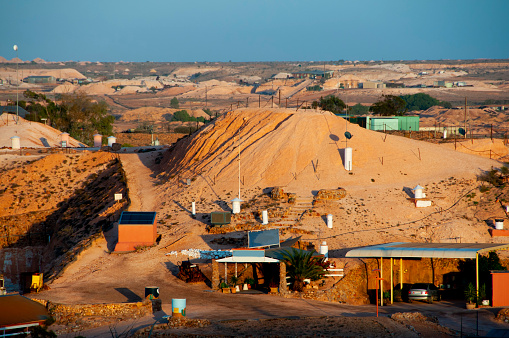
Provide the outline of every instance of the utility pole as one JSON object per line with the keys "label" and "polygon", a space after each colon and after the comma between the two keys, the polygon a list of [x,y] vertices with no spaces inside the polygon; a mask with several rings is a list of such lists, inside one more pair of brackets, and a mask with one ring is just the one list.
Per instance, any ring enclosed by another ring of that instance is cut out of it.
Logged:
{"label": "utility pole", "polygon": [[463,137],[467,138],[467,97],[465,97],[465,108],[464,106],[465,113],[465,117],[464,124],[465,136]]}

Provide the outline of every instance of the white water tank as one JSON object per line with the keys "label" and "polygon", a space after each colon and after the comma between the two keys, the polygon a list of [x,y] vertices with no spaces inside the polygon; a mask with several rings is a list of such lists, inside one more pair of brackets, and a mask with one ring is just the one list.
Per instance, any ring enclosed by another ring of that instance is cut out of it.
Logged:
{"label": "white water tank", "polygon": [[235,214],[240,213],[240,207],[242,200],[238,198],[236,198],[232,200],[232,213]]}
{"label": "white water tank", "polygon": [[110,136],[106,139],[108,140],[108,146],[110,147],[114,144],[112,143],[116,143],[116,137],[112,136]]}
{"label": "white water tank", "polygon": [[69,133],[65,132],[64,132],[60,134],[60,139],[61,143],[60,143],[62,147],[68,147],[69,145],[69,137],[70,137]]}
{"label": "white water tank", "polygon": [[263,225],[267,225],[268,223],[268,212],[267,210],[263,210],[262,213],[262,223]]}
{"label": "white water tank", "polygon": [[11,140],[11,146],[13,150],[19,150],[20,148],[20,137],[18,136],[14,136],[10,138]]}
{"label": "white water tank", "polygon": [[94,134],[93,137],[94,143],[94,147],[101,147],[102,145],[102,135],[98,134]]}
{"label": "white water tank", "polygon": [[333,216],[332,214],[328,214],[327,217],[327,227],[329,228],[333,228]]}
{"label": "white water tank", "polygon": [[503,230],[504,228],[504,220],[502,219],[496,219],[495,222],[495,229],[498,230]]}
{"label": "white water tank", "polygon": [[321,245],[320,246],[320,253],[322,256],[323,254],[325,258],[328,258],[328,246],[326,242],[327,241],[323,241]]}
{"label": "white water tank", "polygon": [[352,148],[348,147],[344,149],[344,166],[345,170],[350,171],[352,170]]}
{"label": "white water tank", "polygon": [[414,197],[415,199],[419,199],[424,198],[423,190],[424,188],[419,185],[418,185],[413,189],[414,193]]}

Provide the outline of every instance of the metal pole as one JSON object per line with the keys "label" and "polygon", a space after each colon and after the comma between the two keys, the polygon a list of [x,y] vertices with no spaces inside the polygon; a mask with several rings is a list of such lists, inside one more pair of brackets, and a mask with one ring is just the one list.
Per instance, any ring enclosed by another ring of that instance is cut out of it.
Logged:
{"label": "metal pole", "polygon": [[400,290],[402,290],[403,286],[403,265],[402,258],[400,258]]}
{"label": "metal pole", "polygon": [[393,304],[393,259],[391,256],[390,260],[391,268],[390,267],[391,275],[390,279],[391,285],[391,304]]}
{"label": "metal pole", "polygon": [[381,257],[380,264],[380,299],[380,306],[383,306],[383,257]]}
{"label": "metal pole", "polygon": [[16,52],[16,124],[18,124],[19,120],[19,107],[18,109],[19,103],[19,97],[18,99],[19,93],[19,86],[18,63],[19,65],[18,58],[18,47],[17,45],[13,45],[15,46],[13,47]]}
{"label": "metal pole", "polygon": [[476,252],[476,299],[478,298],[479,282],[479,270],[478,257],[478,252]]}

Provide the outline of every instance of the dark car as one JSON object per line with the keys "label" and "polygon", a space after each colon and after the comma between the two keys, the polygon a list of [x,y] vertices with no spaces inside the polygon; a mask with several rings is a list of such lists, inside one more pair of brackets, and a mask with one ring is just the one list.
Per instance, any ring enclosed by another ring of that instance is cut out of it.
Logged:
{"label": "dark car", "polygon": [[424,300],[428,302],[428,303],[432,303],[434,300],[439,301],[441,299],[438,288],[434,284],[430,283],[417,283],[412,285],[408,292],[408,299],[410,303],[414,300]]}

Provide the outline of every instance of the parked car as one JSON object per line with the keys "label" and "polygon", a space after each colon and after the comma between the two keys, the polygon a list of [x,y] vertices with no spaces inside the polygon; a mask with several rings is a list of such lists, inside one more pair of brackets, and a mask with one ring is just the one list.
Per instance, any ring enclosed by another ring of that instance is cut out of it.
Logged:
{"label": "parked car", "polygon": [[430,283],[417,283],[412,285],[408,292],[408,299],[410,303],[414,300],[424,300],[431,304],[435,300],[440,302],[441,297],[438,288],[434,284]]}

